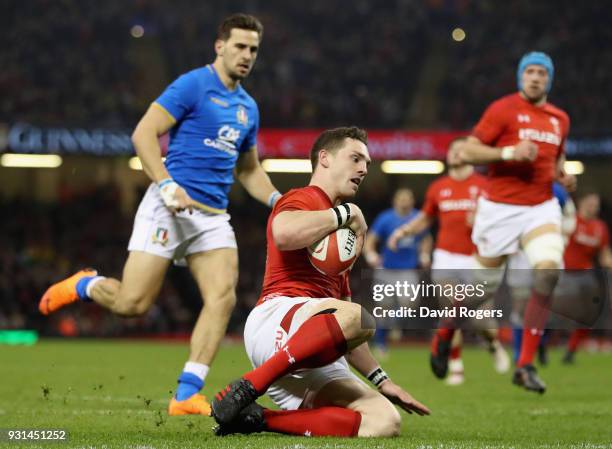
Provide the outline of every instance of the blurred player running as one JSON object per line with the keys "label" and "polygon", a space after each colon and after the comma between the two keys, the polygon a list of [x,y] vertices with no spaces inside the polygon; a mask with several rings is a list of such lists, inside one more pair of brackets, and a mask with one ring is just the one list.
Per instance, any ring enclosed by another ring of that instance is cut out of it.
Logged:
{"label": "blurred player running", "polygon": [[[566,113],[546,101],[555,74],[551,57],[541,52],[532,52],[522,56],[516,73],[519,92],[501,98],[490,105],[466,142],[460,143],[459,149],[462,160],[467,163],[478,164],[489,163],[489,175],[483,194],[478,201],[472,237],[477,249],[476,261],[480,269],[474,271],[486,285],[489,294],[493,293],[501,283],[506,257],[522,248],[535,269],[532,293],[526,308],[521,353],[512,382],[530,391],[544,392],[546,388],[532,363],[548,314],[550,298],[558,278],[563,256],[563,240],[561,234],[561,213],[559,205],[552,195],[552,182],[556,179],[571,189],[576,178],[563,173],[564,146],[569,130],[569,118]],[[442,358],[443,354],[433,354]]]}
{"label": "blurred player running", "polygon": [[[314,144],[311,153],[313,173],[309,186],[292,190],[281,198],[272,211],[267,228],[267,260],[261,299],[249,316],[245,325],[244,338],[247,353],[255,369],[248,372],[215,395],[212,404],[213,415],[219,424],[217,435],[263,431],[312,436],[390,436],[399,434],[400,417],[392,402],[411,413],[428,414],[429,410],[390,380],[371,354],[366,341],[372,336],[375,324],[372,316],[359,305],[351,302],[347,271],[335,277],[321,273],[309,262],[306,248],[340,227],[348,226],[356,233],[359,252],[368,228],[362,213],[355,204],[342,202],[354,196],[366,174],[370,160],[365,132],[357,128],[340,128],[323,132]],[[264,409],[254,401],[266,392],[283,411]],[[347,361],[376,386],[377,390],[371,389],[350,371]]]}
{"label": "blurred player running", "polygon": [[[598,218],[600,207],[600,199],[598,194],[590,192],[581,196],[578,202],[578,210],[576,228],[574,232],[570,237],[564,256],[565,269],[575,271],[566,272],[561,284],[570,283],[565,290],[579,290],[581,298],[595,297],[598,293],[597,281],[593,272],[595,258],[602,268],[612,269],[612,253],[609,240],[609,231],[606,223]],[[589,329],[576,329],[571,334],[563,361],[567,364],[574,363],[575,355],[581,341],[589,335]],[[561,294],[566,292],[561,289]]]}
{"label": "blurred player running", "polygon": [[[513,308],[510,321],[512,325],[513,337],[513,358],[515,364],[518,360],[522,343],[524,307],[529,298],[533,283],[532,268],[523,250],[519,251],[508,258],[507,264],[506,283],[510,290]],[[553,182],[553,194],[558,201],[562,212],[561,229],[564,245],[568,243],[570,236],[574,231],[576,226],[576,209],[573,201],[569,194],[561,184]],[[550,332],[545,329],[538,345],[538,360],[541,365],[546,365],[548,361],[547,342]],[[559,290],[562,285],[558,284],[555,291]]]}
{"label": "blurred player running", "polygon": [[[389,238],[397,228],[415,219],[420,212],[414,208],[414,195],[411,189],[401,188],[394,192],[392,203],[393,207],[382,212],[375,219],[368,233],[364,246],[364,256],[370,267],[374,268],[374,282],[393,285],[398,281],[415,284],[419,283],[419,275],[418,268],[429,268],[431,260],[432,239],[430,233],[424,232],[402,239],[397,244],[396,250],[390,250],[387,244]],[[389,332],[386,324],[380,321],[374,337],[374,352],[380,358],[388,358],[387,340]],[[388,298],[401,305],[402,297]],[[390,321],[387,326],[391,326],[395,323]]]}
{"label": "blurred player running", "polygon": [[[148,176],[153,181],[139,206],[128,248],[129,254],[121,280],[98,276],[96,271],[84,270],[50,287],[40,301],[39,308],[45,316],[75,301],[93,301],[119,315],[134,316],[144,314],[155,301],[171,261],[185,258],[198,285],[205,303],[192,334],[189,360],[180,376],[176,395],[170,400],[169,415],[210,414],[210,405],[199,392],[222,339],[235,302],[238,260],[235,236],[227,215],[228,193],[234,181],[234,168],[240,182],[253,197],[271,206],[280,196],[261,167],[255,146],[259,122],[259,113],[255,102],[239,84],[248,76],[256,60],[263,31],[262,25],[254,16],[235,14],[225,19],[219,27],[215,44],[216,58],[212,64],[187,72],[174,81],[150,107],[137,126],[132,137],[138,155]],[[158,137],[170,131],[169,148],[166,161],[162,162]]]}
{"label": "blurred player running", "polygon": [[[413,221],[397,229],[389,239],[388,245],[393,250],[397,249],[397,244],[401,239],[421,232],[431,227],[434,221],[438,220],[439,227],[436,239],[436,246],[433,253],[432,278],[439,283],[458,282],[471,283],[472,270],[474,266],[473,254],[476,250],[471,238],[473,219],[476,202],[485,182],[485,177],[475,173],[472,165],[462,163],[457,150],[457,144],[466,138],[459,138],[450,143],[447,155],[448,175],[440,177],[430,185],[426,193],[425,200],[422,210]],[[464,370],[461,355],[461,331],[456,331],[453,337],[449,355],[447,383],[451,385],[457,385],[464,382]],[[488,341],[491,352],[494,356],[495,370],[501,373],[507,372],[510,366],[509,357],[497,337],[496,329],[483,330],[483,335]],[[448,331],[440,328],[436,333],[432,344],[437,347],[438,334]],[[443,377],[447,374],[434,372],[437,376]]]}

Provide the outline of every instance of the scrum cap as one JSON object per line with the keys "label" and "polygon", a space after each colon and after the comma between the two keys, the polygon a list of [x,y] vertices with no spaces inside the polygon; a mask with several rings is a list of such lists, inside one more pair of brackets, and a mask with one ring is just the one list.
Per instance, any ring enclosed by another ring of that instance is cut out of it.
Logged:
{"label": "scrum cap", "polygon": [[554,76],[554,67],[552,59],[546,53],[533,51],[525,54],[520,60],[517,71],[517,79],[518,89],[522,91],[522,75],[527,66],[532,65],[538,65],[543,66],[547,70],[549,77],[548,83],[546,87],[547,94],[551,89]]}

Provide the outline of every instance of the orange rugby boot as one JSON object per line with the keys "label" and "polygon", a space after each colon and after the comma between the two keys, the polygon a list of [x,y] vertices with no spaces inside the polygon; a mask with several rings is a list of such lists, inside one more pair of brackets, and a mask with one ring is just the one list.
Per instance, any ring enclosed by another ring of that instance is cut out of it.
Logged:
{"label": "orange rugby boot", "polygon": [[72,303],[79,300],[79,298],[76,287],[78,281],[84,277],[97,275],[97,271],[92,269],[85,269],[80,271],[68,278],[53,285],[46,290],[39,303],[39,310],[41,314],[48,315],[68,304]]}
{"label": "orange rugby boot", "polygon": [[182,401],[179,401],[173,396],[169,404],[168,413],[171,416],[175,416],[195,414],[210,416],[211,414],[211,406],[204,395],[197,393],[187,399]]}

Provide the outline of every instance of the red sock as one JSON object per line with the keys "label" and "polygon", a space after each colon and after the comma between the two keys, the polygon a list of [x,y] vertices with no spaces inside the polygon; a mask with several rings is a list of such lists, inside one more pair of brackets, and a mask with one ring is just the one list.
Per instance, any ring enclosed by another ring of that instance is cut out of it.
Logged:
{"label": "red sock", "polygon": [[264,409],[264,417],[266,425],[266,430],[279,433],[297,435],[320,436],[352,437],[357,436],[361,421],[361,414],[348,408],[336,407],[331,406],[314,409],[304,409],[285,411],[280,411]]}
{"label": "red sock", "polygon": [[571,333],[570,338],[568,342],[568,351],[572,352],[576,351],[581,341],[589,335],[590,331],[589,329],[576,329]]}
{"label": "red sock", "polygon": [[441,340],[446,341],[450,341],[452,338],[454,334],[455,329],[453,328],[442,328],[438,329],[436,334]]}
{"label": "red sock", "polygon": [[461,349],[462,349],[461,345],[457,345],[459,346],[452,347],[450,353],[450,359],[452,360],[456,360],[461,358]]}
{"label": "red sock", "polygon": [[547,321],[549,314],[550,296],[546,295],[542,295],[532,290],[531,296],[526,306],[524,317],[524,326],[522,335],[522,339],[520,355],[517,363],[517,367],[521,367],[532,363]]}
{"label": "red sock", "polygon": [[314,316],[305,321],[302,325],[281,349],[260,366],[246,374],[243,377],[251,382],[259,394],[263,394],[272,383],[284,375],[299,369],[320,367],[335,361],[347,351],[347,344],[338,322],[333,314],[323,314]]}

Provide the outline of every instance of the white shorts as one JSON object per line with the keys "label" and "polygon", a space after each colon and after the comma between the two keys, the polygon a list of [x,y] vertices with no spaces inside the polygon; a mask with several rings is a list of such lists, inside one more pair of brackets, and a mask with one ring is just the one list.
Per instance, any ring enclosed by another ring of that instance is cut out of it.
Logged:
{"label": "white shorts", "polygon": [[472,240],[477,246],[479,255],[486,257],[497,257],[512,254],[518,251],[521,237],[534,229],[546,224],[554,224],[561,228],[561,210],[557,199],[553,198],[537,205],[531,206],[515,205],[492,202],[480,196],[478,200],[472,236]]}
{"label": "white shorts", "polygon": [[509,287],[516,288],[523,287],[530,288],[533,283],[533,278],[532,267],[526,254],[523,250],[519,250],[519,251],[509,256],[507,262],[507,269],[506,282]]}
{"label": "white shorts", "polygon": [[441,249],[435,249],[433,252],[433,258],[431,268],[431,276],[433,281],[438,282],[453,280],[460,282],[471,282],[473,278],[472,271],[475,267],[475,261],[474,256],[451,252]]}
{"label": "white shorts", "polygon": [[233,229],[229,222],[230,214],[215,214],[196,209],[190,215],[188,211],[179,212],[174,217],[165,206],[157,185],[151,184],[141,202],[136,214],[133,230],[128,246],[128,251],[142,251],[169,259],[179,260],[188,255],[220,248],[237,248],[236,240]]}
{"label": "white shorts", "polygon": [[[266,301],[252,310],[247,319],[244,330],[244,339],[246,352],[254,368],[261,365],[283,346],[286,342],[311,315],[312,307],[329,298],[318,299],[301,297],[296,298],[282,297],[276,297]],[[299,408],[312,408],[307,402],[303,404],[305,397],[314,398],[313,392],[319,391],[323,386],[333,380],[346,378],[359,380],[357,376],[352,373],[345,358],[341,357],[337,361],[322,367],[302,370],[289,374],[278,380],[268,389],[267,393],[274,402],[281,408],[287,410],[295,410]],[[289,313],[294,313],[292,319]]]}

